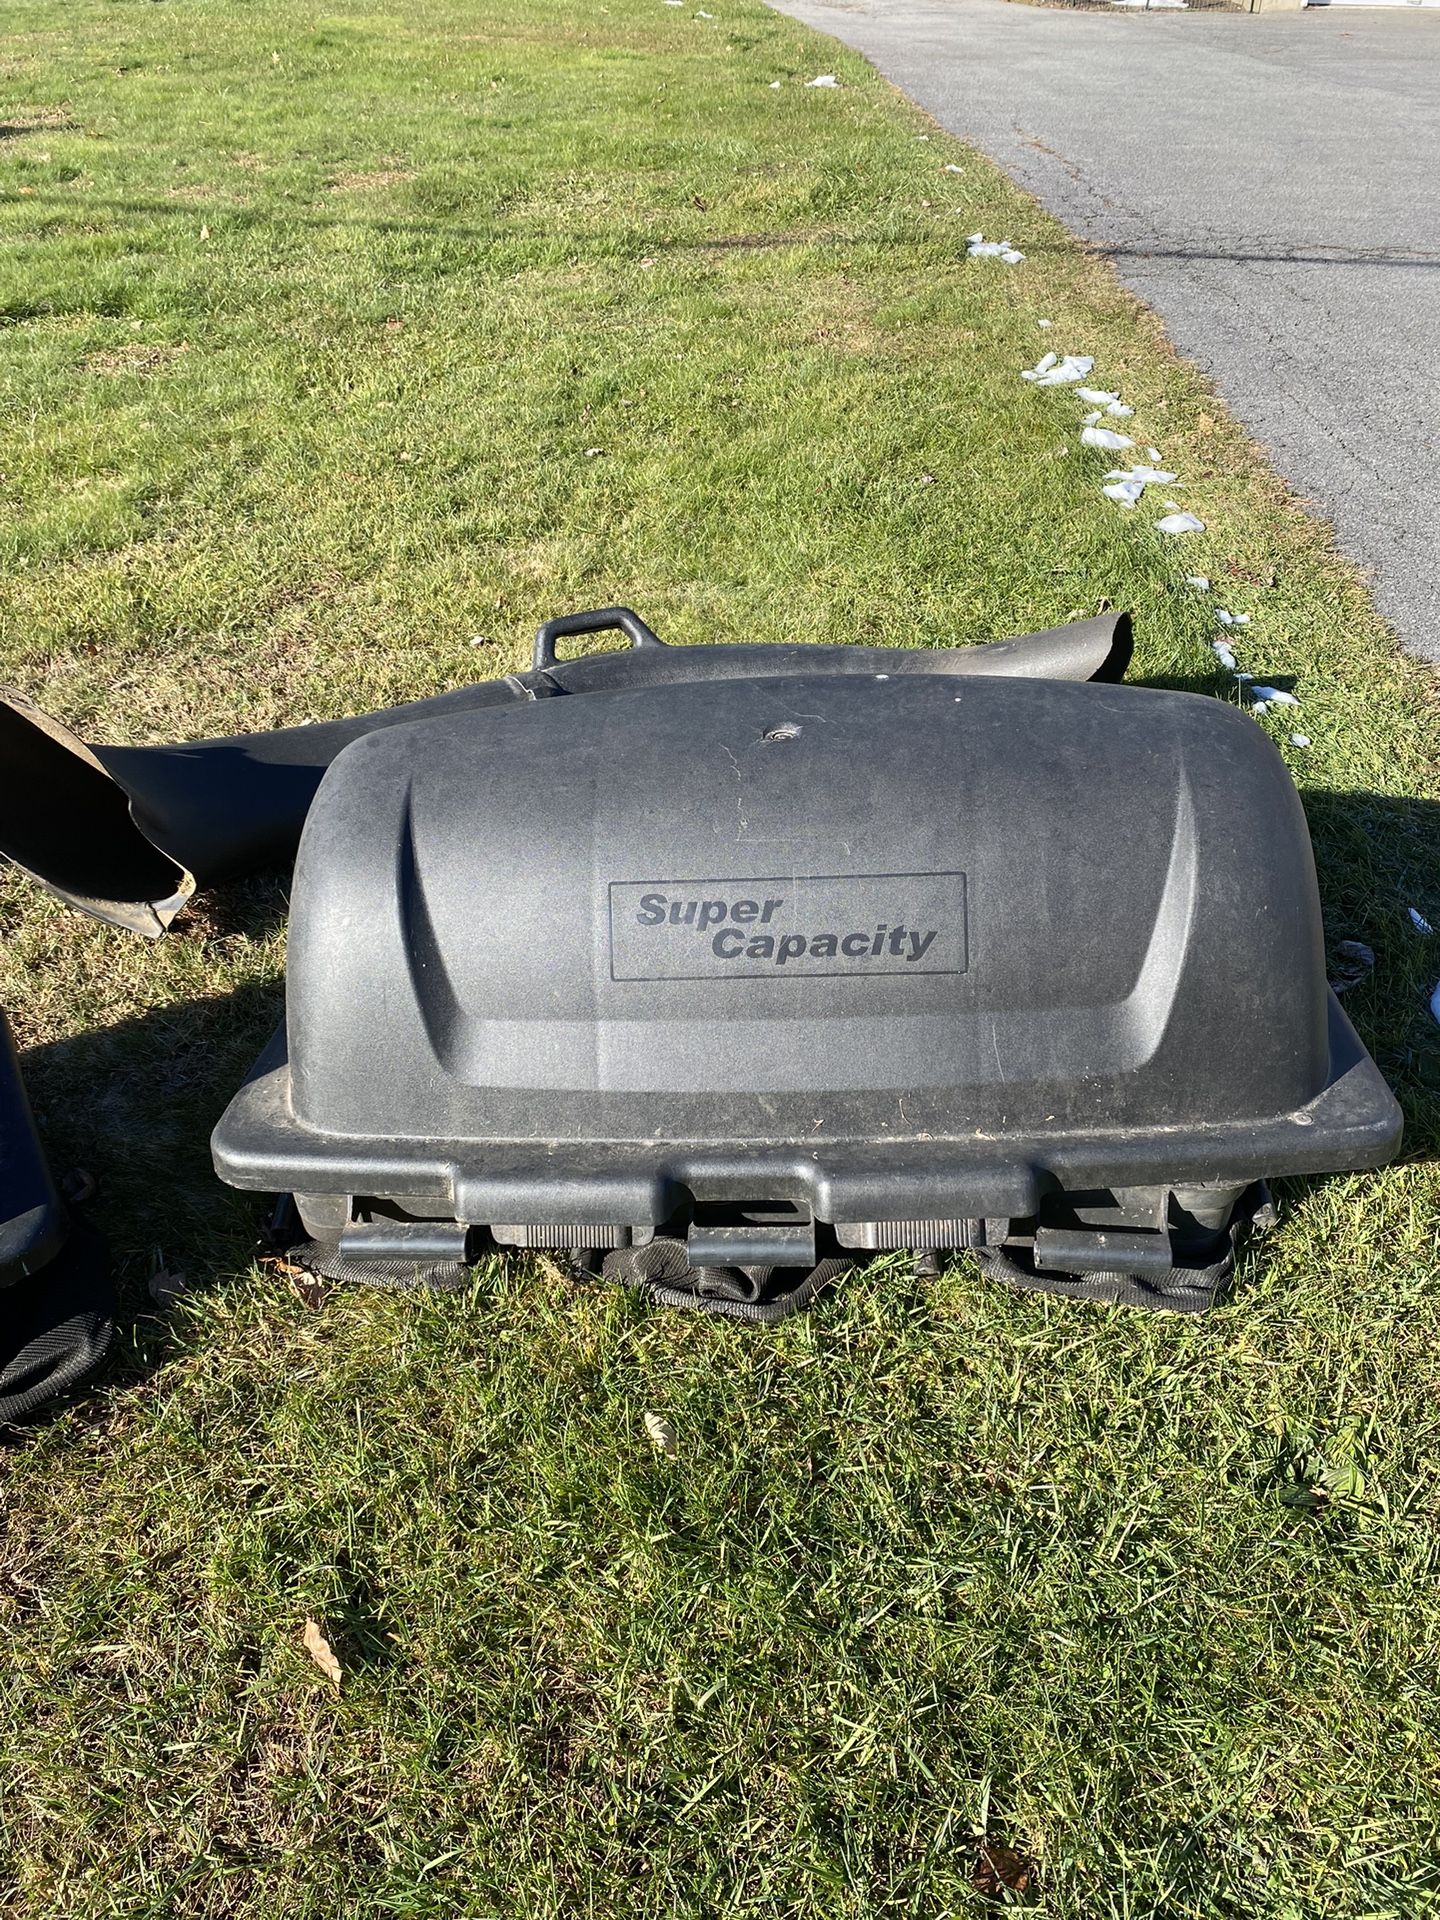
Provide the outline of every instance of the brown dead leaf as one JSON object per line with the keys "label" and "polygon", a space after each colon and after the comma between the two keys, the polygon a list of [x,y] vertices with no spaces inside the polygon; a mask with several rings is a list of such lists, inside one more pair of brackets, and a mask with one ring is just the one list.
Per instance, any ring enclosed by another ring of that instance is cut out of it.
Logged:
{"label": "brown dead leaf", "polygon": [[327,1288],[322,1278],[281,1255],[264,1255],[257,1262],[264,1269],[281,1274],[290,1284],[291,1288],[308,1310],[315,1311],[322,1306],[327,1296]]}
{"label": "brown dead leaf", "polygon": [[289,1260],[281,1254],[271,1253],[258,1256],[257,1263],[262,1269],[279,1273],[287,1277],[296,1277],[306,1274],[308,1270]]}
{"label": "brown dead leaf", "polygon": [[302,1643],[314,1662],[330,1682],[338,1688],[342,1677],[341,1665],[324,1633],[314,1619],[307,1618],[302,1635]]}
{"label": "brown dead leaf", "polygon": [[985,1898],[1004,1899],[1007,1893],[1024,1896],[1032,1890],[1036,1872],[1036,1862],[1003,1842],[990,1837],[980,1840],[976,1863],[972,1876],[972,1886]]}

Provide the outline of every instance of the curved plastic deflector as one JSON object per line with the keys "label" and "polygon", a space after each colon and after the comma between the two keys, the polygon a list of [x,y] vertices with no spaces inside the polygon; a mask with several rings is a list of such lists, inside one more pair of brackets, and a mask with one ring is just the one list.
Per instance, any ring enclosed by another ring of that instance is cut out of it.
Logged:
{"label": "curved plastic deflector", "polygon": [[[1061,680],[1121,680],[1131,655],[1130,617],[1116,613],[1019,638],[958,649],[841,647],[756,644],[667,646],[630,609],[610,608],[548,621],[537,636],[536,669],[372,714],[208,741],[137,748],[88,745],[17,692],[0,696],[0,852],[69,904],[103,921],[153,938],[162,935],[198,887],[235,875],[288,865],[319,782],[329,764],[350,741],[381,728],[564,694],[687,681],[785,675],[798,671],[974,674]],[[623,630],[630,648],[561,662],[555,654],[558,638]]]}

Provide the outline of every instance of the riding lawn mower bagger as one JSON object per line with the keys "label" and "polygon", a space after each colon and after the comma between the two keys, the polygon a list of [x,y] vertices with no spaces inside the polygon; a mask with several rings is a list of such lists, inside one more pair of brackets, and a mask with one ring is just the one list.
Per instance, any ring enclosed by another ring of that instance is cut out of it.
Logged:
{"label": "riding lawn mower bagger", "polygon": [[[770,1322],[806,1303],[833,1276],[884,1251],[971,1252],[999,1281],[1057,1294],[1194,1311],[1217,1298],[1245,1227],[1267,1216],[1267,1178],[1381,1165],[1399,1145],[1400,1110],[1326,983],[1316,880],[1303,810],[1281,759],[1251,717],[1211,698],[1125,685],[1129,621],[1117,615],[1009,642],[951,650],[745,645],[667,647],[628,609],[604,609],[542,626],[533,670],[377,716],[175,748],[91,748],[17,699],[0,711],[0,748],[46,807],[0,806],[0,848],[72,903],[128,928],[158,935],[201,882],[295,857],[284,1022],[213,1134],[216,1170],[233,1186],[293,1196],[297,1257],[322,1274],[385,1285],[459,1285],[487,1249],[540,1249],[674,1305]],[[560,661],[559,640],[614,630],[629,649]]]}

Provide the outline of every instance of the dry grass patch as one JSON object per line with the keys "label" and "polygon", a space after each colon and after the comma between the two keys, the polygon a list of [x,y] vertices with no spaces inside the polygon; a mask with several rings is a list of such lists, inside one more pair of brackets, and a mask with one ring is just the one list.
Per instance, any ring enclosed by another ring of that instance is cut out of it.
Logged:
{"label": "dry grass patch", "polygon": [[331,177],[327,184],[331,193],[379,190],[416,179],[415,170],[399,167],[387,167],[368,171],[343,172]]}
{"label": "dry grass patch", "polygon": [[0,115],[0,141],[22,137],[43,131],[67,131],[76,129],[76,124],[66,107],[57,105],[12,108]]}
{"label": "dry grass patch", "polygon": [[117,348],[97,350],[87,355],[82,364],[86,372],[109,376],[154,374],[173,364],[189,350],[188,343],[153,345],[137,341]]}

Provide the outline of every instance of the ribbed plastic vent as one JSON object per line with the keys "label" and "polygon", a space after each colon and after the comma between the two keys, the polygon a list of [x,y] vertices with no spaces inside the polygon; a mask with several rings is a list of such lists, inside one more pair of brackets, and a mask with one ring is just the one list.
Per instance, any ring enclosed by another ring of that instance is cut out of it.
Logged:
{"label": "ribbed plastic vent", "polygon": [[984,1244],[982,1223],[968,1219],[910,1220],[837,1223],[836,1233],[841,1245],[869,1251],[886,1251],[903,1249],[924,1250],[968,1247]]}
{"label": "ribbed plastic vent", "polygon": [[540,1223],[536,1224],[496,1224],[490,1229],[497,1244],[532,1250],[561,1250],[606,1249],[629,1246],[631,1238],[630,1228],[620,1225]]}

